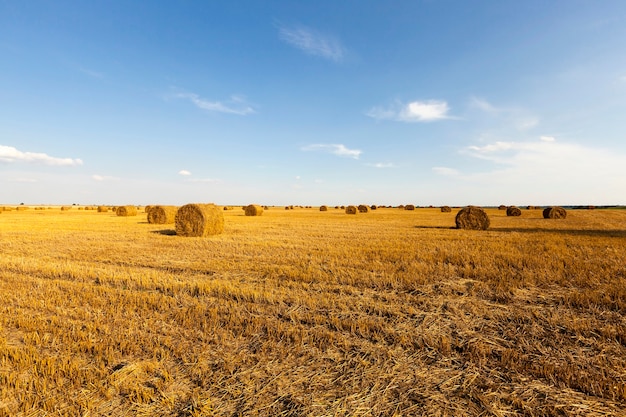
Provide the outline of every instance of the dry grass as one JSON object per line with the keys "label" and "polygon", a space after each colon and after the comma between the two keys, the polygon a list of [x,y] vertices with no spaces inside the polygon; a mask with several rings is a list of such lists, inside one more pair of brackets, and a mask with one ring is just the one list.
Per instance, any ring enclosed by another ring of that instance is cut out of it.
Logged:
{"label": "dry grass", "polygon": [[454,229],[454,216],[436,209],[378,210],[357,219],[338,210],[322,213],[315,209],[272,210],[252,224],[238,211],[224,212],[224,233],[206,238],[182,239],[135,217],[106,216],[90,211],[13,211],[0,217],[0,415],[13,416],[402,416],[623,416],[626,402],[626,210],[570,211],[564,221],[543,221],[541,211],[530,211],[520,218],[490,208],[491,228],[483,233]]}

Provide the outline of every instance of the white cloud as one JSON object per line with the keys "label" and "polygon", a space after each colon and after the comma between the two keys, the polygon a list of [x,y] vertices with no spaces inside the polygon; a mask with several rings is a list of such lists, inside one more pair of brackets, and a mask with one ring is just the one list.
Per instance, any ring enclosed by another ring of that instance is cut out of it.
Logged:
{"label": "white cloud", "polygon": [[44,153],[24,152],[19,150],[14,147],[0,145],[0,162],[12,163],[17,162],[35,163],[53,166],[76,166],[84,164],[81,159],[63,158],[52,157]]}
{"label": "white cloud", "polygon": [[445,176],[453,177],[459,175],[459,171],[455,169],[447,167],[434,167],[433,166],[432,171],[440,175]]}
{"label": "white cloud", "polygon": [[392,163],[384,163],[381,162],[377,163],[369,163],[365,165],[367,165],[376,168],[381,168],[379,169],[388,168],[395,168],[396,166]]}
{"label": "white cloud", "polygon": [[[497,198],[522,200],[544,204],[613,204],[623,200],[621,193],[626,187],[626,176],[623,168],[626,164],[626,156],[605,149],[593,148],[578,144],[562,142],[551,136],[544,136],[532,141],[522,141],[496,142],[481,146],[469,146],[462,151],[467,155],[496,164],[496,166],[484,167],[481,172],[459,174],[456,178],[468,186],[472,184],[495,196],[493,203],[497,202]],[[434,169],[435,172],[445,174],[446,170]]]}
{"label": "white cloud", "polygon": [[486,100],[481,98],[476,97],[472,97],[470,101],[470,106],[474,108],[476,108],[488,113],[498,113],[504,110],[497,108],[490,103]]}
{"label": "white cloud", "polygon": [[539,118],[523,109],[511,107],[496,107],[485,99],[477,97],[472,97],[469,104],[470,108],[477,109],[484,113],[501,120],[506,124],[506,129],[509,131],[512,125],[517,131],[527,131],[537,126],[540,122]]}
{"label": "white cloud", "polygon": [[120,179],[118,177],[110,176],[106,176],[95,174],[91,176],[91,178],[96,181],[116,181]]}
{"label": "white cloud", "polygon": [[330,36],[322,34],[312,29],[302,26],[288,27],[282,25],[279,29],[279,35],[280,39],[310,55],[322,57],[334,61],[340,61],[343,57],[344,53],[344,49],[339,41]]}
{"label": "white cloud", "polygon": [[192,175],[190,171],[186,170],[182,170],[178,172],[179,175],[184,176],[188,176]]}
{"label": "white cloud", "polygon": [[205,178],[203,179],[189,178],[185,180],[186,182],[197,183],[211,183],[215,184],[220,183],[223,181],[220,179]]}
{"label": "white cloud", "polygon": [[244,97],[238,96],[233,96],[225,103],[218,101],[209,101],[199,97],[197,94],[191,93],[179,93],[174,96],[177,98],[189,100],[197,107],[203,110],[214,112],[219,112],[240,115],[246,115],[254,113],[256,112],[246,101]]}
{"label": "white cloud", "polygon": [[406,122],[428,122],[454,118],[448,114],[450,109],[446,101],[436,100],[429,100],[427,101],[415,101],[404,104],[399,103],[387,108],[379,107],[375,107],[369,110],[366,114],[370,117],[381,120],[392,120]]}
{"label": "white cloud", "polygon": [[38,182],[38,180],[33,178],[18,177],[20,178],[9,179],[10,182],[23,183],[34,183]]}
{"label": "white cloud", "polygon": [[363,151],[354,149],[349,149],[342,144],[311,144],[300,149],[306,151],[320,151],[330,153],[339,156],[352,158],[357,160],[362,152]]}

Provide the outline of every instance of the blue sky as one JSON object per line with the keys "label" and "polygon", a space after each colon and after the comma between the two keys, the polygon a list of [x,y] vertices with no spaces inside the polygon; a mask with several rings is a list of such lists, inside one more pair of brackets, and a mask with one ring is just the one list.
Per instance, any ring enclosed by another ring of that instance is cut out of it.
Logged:
{"label": "blue sky", "polygon": [[196,201],[223,204],[309,205],[366,204],[467,205],[626,204],[626,1],[447,1],[443,0],[379,1],[76,1],[0,1],[0,204],[183,204]]}

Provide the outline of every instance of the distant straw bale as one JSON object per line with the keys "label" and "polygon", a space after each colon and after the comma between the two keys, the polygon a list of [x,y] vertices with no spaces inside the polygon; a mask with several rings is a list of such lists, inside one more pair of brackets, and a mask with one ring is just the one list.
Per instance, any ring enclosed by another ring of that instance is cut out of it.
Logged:
{"label": "distant straw bale", "polygon": [[377,205],[372,205],[370,206],[371,210],[377,210],[378,206],[377,208]]}
{"label": "distant straw bale", "polygon": [[348,214],[357,214],[358,210],[356,206],[350,205],[345,208],[345,213]]}
{"label": "distant straw bale", "polygon": [[97,212],[101,213],[105,213],[109,211],[108,207],[104,206],[98,206],[97,208]]}
{"label": "distant straw bale", "polygon": [[522,212],[520,211],[522,210],[515,206],[511,206],[506,208],[506,215],[509,216],[521,216]]}
{"label": "distant straw bale", "polygon": [[543,210],[543,217],[546,219],[565,219],[567,214],[566,210],[562,207],[557,206],[553,206],[547,208]]}
{"label": "distant straw bale", "polygon": [[179,208],[175,217],[175,226],[176,234],[180,236],[191,237],[201,237],[220,234],[224,231],[224,220],[223,211],[213,204],[188,204]]}
{"label": "distant straw bale", "polygon": [[500,210],[507,210],[507,206],[505,205],[501,205],[497,208]]}
{"label": "distant straw bale", "polygon": [[361,213],[368,213],[370,210],[368,206],[366,205],[359,205],[358,207],[358,211]]}
{"label": "distant straw bale", "polygon": [[405,205],[404,208],[406,210],[413,211],[415,210],[415,206],[412,204],[407,204],[409,205]]}
{"label": "distant straw bale", "polygon": [[62,206],[61,209],[61,211],[67,211],[71,209],[71,206]]}
{"label": "distant straw bale", "polygon": [[405,206],[404,205],[400,205],[399,204],[398,209],[400,209],[404,210],[405,208]]}
{"label": "distant straw bale", "polygon": [[258,205],[250,204],[244,208],[246,217],[247,216],[260,216],[262,215],[264,210],[262,206]]}
{"label": "distant straw bale", "polygon": [[328,207],[326,205],[322,205],[319,210],[324,212],[327,211],[328,211]]}
{"label": "distant straw bale", "polygon": [[455,218],[456,227],[459,229],[478,230],[484,230],[488,229],[490,225],[490,221],[488,216],[484,210],[478,207],[469,206],[460,210],[457,214]]}
{"label": "distant straw bale", "polygon": [[151,207],[147,213],[147,219],[148,223],[153,224],[172,224],[175,222],[175,218],[177,211],[177,206],[166,206],[156,205]]}
{"label": "distant straw bale", "polygon": [[127,205],[129,206],[118,206],[116,209],[116,215],[119,216],[125,217],[132,216],[136,216],[137,214],[137,209],[136,207],[132,205]]}
{"label": "distant straw bale", "polygon": [[442,213],[450,213],[452,211],[451,207],[447,206],[441,206],[440,210],[441,210]]}

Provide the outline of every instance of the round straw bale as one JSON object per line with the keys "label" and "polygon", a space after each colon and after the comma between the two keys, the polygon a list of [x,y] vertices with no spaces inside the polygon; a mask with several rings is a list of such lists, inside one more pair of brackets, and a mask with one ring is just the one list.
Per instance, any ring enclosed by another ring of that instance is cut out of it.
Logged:
{"label": "round straw bale", "polygon": [[497,208],[500,210],[507,210],[507,206],[505,205],[501,205]]}
{"label": "round straw bale", "polygon": [[322,205],[319,210],[322,211],[328,211],[328,207],[326,205]]}
{"label": "round straw bale", "polygon": [[108,207],[104,206],[98,206],[97,208],[97,212],[101,213],[105,213],[109,211]]}
{"label": "round straw bale", "polygon": [[562,219],[566,218],[567,213],[565,209],[561,207],[557,206],[553,206],[547,208],[543,210],[543,217],[546,219]]}
{"label": "round straw bale", "polygon": [[129,206],[118,206],[116,209],[116,215],[125,217],[130,216],[136,216],[137,214],[137,209],[136,207],[132,205],[127,205]]}
{"label": "round straw bale", "polygon": [[251,204],[247,206],[246,206],[244,210],[245,210],[245,215],[248,216],[260,216],[262,215],[264,210],[262,206],[258,205]]}
{"label": "round straw bale", "polygon": [[377,205],[372,205],[370,206],[371,210],[377,210],[378,206],[377,208]]}
{"label": "round straw bale", "polygon": [[404,205],[400,205],[399,204],[398,209],[400,209],[404,210],[405,208],[405,206]]}
{"label": "round straw bale", "polygon": [[521,216],[522,212],[520,211],[522,210],[515,206],[511,206],[506,208],[506,215],[509,216]]}
{"label": "round straw bale", "polygon": [[478,207],[469,206],[460,210],[457,214],[455,218],[456,227],[459,229],[480,230],[484,230],[488,229],[490,225],[490,221],[488,216],[484,210]]}
{"label": "round straw bale", "polygon": [[448,206],[441,206],[441,208],[440,209],[442,213],[450,213],[452,211],[450,207]]}
{"label": "round straw bale", "polygon": [[366,205],[359,205],[358,207],[358,211],[361,213],[368,213],[370,210],[368,206]]}
{"label": "round straw bale", "polygon": [[223,232],[224,228],[224,220],[223,211],[219,210],[214,204],[188,204],[179,208],[175,217],[175,226],[176,234],[180,236],[191,237],[200,237],[219,234]]}
{"label": "round straw bale", "polygon": [[350,205],[345,208],[345,213],[348,214],[357,214],[358,210],[356,206]]}
{"label": "round straw bale", "polygon": [[147,214],[147,219],[148,223],[153,224],[172,224],[175,222],[175,218],[177,210],[177,206],[165,206],[158,205],[154,206],[151,206]]}
{"label": "round straw bale", "polygon": [[405,205],[404,208],[406,210],[414,211],[415,210],[415,206],[411,204],[407,204],[409,205]]}
{"label": "round straw bale", "polygon": [[71,206],[62,206],[61,209],[61,211],[66,211],[71,209]]}

